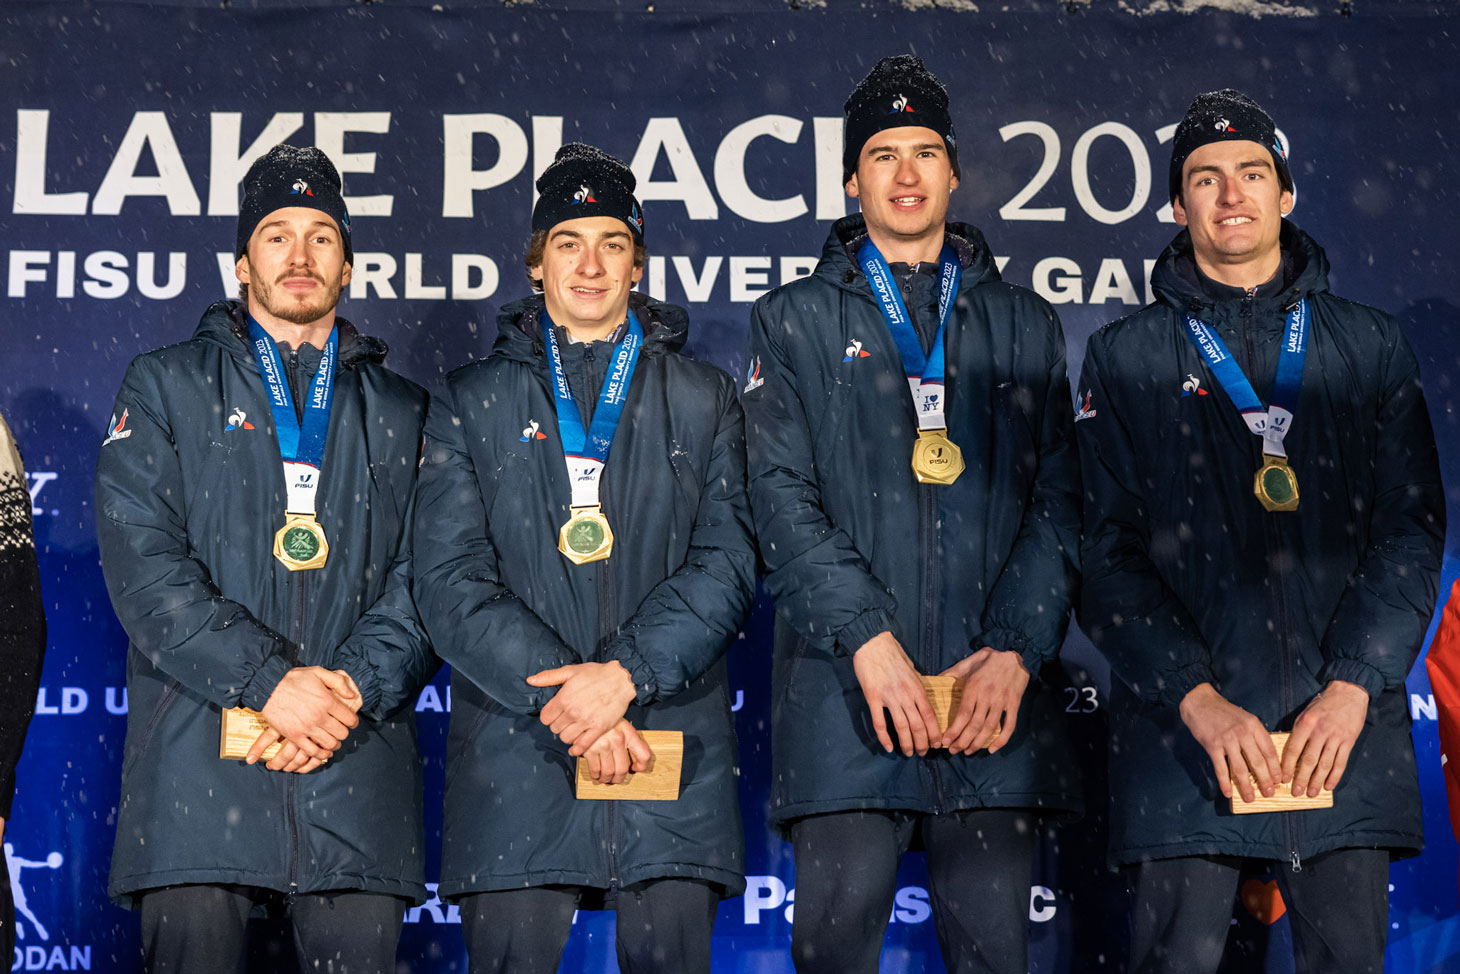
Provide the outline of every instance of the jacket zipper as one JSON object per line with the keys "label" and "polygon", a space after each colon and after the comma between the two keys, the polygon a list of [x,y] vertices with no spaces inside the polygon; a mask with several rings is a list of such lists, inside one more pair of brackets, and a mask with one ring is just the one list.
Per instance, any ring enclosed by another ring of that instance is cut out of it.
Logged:
{"label": "jacket zipper", "polygon": [[[286,774],[286,815],[290,844],[290,851],[288,875],[289,885],[288,897],[291,904],[298,890],[300,850],[300,840],[296,807],[296,774]],[[299,647],[304,627],[305,600],[304,595],[305,581],[300,572],[290,572],[290,581],[294,596],[295,610],[293,632],[290,651],[291,668],[299,666]]]}
{"label": "jacket zipper", "polygon": [[[594,563],[598,622],[597,631],[599,643],[609,637],[613,626],[612,609],[612,594],[609,571],[610,558]],[[616,802],[609,801],[600,803],[604,806],[605,818],[604,833],[608,856],[609,892],[614,892],[618,886],[618,871],[616,829]],[[584,367],[583,373],[590,390],[597,390],[602,381],[596,374],[596,357],[592,343],[583,348]],[[606,482],[600,478],[600,510],[607,507]],[[591,416],[580,410],[586,426],[591,423]],[[592,402],[596,405],[596,394]]]}
{"label": "jacket zipper", "polygon": [[[1264,535],[1268,557],[1269,573],[1281,662],[1280,693],[1280,707],[1282,715],[1289,713],[1293,707],[1292,690],[1293,682],[1291,645],[1289,641],[1288,622],[1285,593],[1285,573],[1281,559],[1275,557],[1281,540],[1273,512],[1264,512]],[[1241,304],[1241,320],[1248,361],[1249,372],[1255,371],[1256,353],[1253,331],[1253,309],[1256,287],[1247,290]],[[1298,850],[1298,823],[1293,812],[1283,813],[1285,835],[1289,849],[1290,867],[1294,873],[1301,872],[1301,859]]]}
{"label": "jacket zipper", "polygon": [[[934,548],[936,544],[936,499],[933,485],[918,484],[920,516],[920,549],[922,556],[922,629],[919,656],[922,663],[921,673],[934,675],[937,671],[936,647],[938,631],[937,602],[934,589],[938,578]],[[926,768],[931,779],[933,794],[933,814],[943,814],[944,798],[937,760],[924,760],[919,763]]]}
{"label": "jacket zipper", "polygon": [[[598,604],[599,637],[600,641],[608,637],[612,623],[609,611],[611,599],[611,591],[608,568],[610,558],[596,563],[596,592]],[[616,801],[601,802],[605,809],[605,837],[608,853],[609,892],[616,890],[618,883],[618,871],[616,825]]]}
{"label": "jacket zipper", "polygon": [[[286,817],[290,846],[288,873],[289,890],[286,896],[291,909],[298,889],[300,850],[300,841],[296,807],[296,774],[286,774]],[[289,572],[288,582],[293,595],[294,611],[290,651],[291,668],[297,667],[300,661],[299,648],[303,636],[305,619],[304,577],[298,572]],[[289,378],[291,397],[297,394],[298,350],[291,347],[286,373]],[[296,404],[296,416],[300,412]]]}
{"label": "jacket zipper", "polygon": [[[937,570],[936,546],[938,541],[937,520],[937,487],[927,484],[917,484],[920,520],[919,529],[919,549],[922,556],[922,576],[921,580],[922,600],[922,630],[919,650],[920,670],[924,675],[933,675],[939,672],[938,645],[941,627],[938,611],[937,587],[940,576]],[[938,761],[925,759],[919,763],[928,770],[933,792],[933,814],[942,814],[945,802]],[[913,308],[911,282],[916,269],[912,264],[906,278],[900,284],[910,317],[918,314]]]}

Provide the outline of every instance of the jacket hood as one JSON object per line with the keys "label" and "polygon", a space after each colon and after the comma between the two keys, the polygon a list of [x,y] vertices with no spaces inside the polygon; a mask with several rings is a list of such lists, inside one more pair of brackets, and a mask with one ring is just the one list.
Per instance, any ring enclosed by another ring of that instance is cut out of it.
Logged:
{"label": "jacket hood", "polygon": [[[1287,308],[1307,295],[1328,291],[1329,262],[1322,248],[1308,235],[1291,222],[1283,220],[1280,232],[1280,245],[1283,255],[1283,286],[1274,299],[1279,307]],[[1206,309],[1214,306],[1214,301],[1201,287],[1189,230],[1183,229],[1163,251],[1152,272],[1152,288],[1158,300],[1182,312]]]}
{"label": "jacket hood", "polygon": [[[855,250],[867,233],[864,215],[858,213],[842,218],[833,224],[815,273],[839,288],[870,294],[870,287],[855,259]],[[978,228],[966,223],[946,223],[945,238],[957,252],[964,271],[958,288],[961,292],[983,284],[1002,280],[984,237]]]}
{"label": "jacket hood", "polygon": [[[247,340],[247,313],[239,301],[225,300],[213,303],[205,310],[193,337],[219,345],[251,363],[254,359]],[[336,320],[339,336],[339,368],[348,369],[367,362],[382,363],[388,352],[388,345],[382,340],[361,334],[352,323],[337,315]]]}
{"label": "jacket hood", "polygon": [[[493,347],[493,354],[499,354],[516,361],[531,362],[543,357],[544,351],[537,315],[545,309],[545,301],[541,294],[534,294],[503,306],[497,316],[498,334]],[[629,305],[639,319],[645,333],[644,354],[678,353],[688,339],[689,313],[682,307],[658,301],[638,291],[630,291]]]}

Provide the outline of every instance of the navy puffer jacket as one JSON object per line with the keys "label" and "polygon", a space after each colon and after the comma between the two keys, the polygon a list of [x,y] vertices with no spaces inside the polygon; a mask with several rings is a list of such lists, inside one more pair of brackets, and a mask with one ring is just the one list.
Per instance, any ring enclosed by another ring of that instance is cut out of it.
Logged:
{"label": "navy puffer jacket", "polygon": [[[1434,440],[1414,356],[1392,317],[1329,293],[1326,255],[1306,233],[1283,225],[1284,273],[1252,294],[1201,283],[1185,230],[1163,253],[1153,273],[1157,303],[1101,329],[1089,341],[1080,383],[1078,433],[1086,488],[1082,624],[1112,665],[1110,764],[1112,858],[1117,864],[1162,857],[1222,854],[1297,861],[1339,847],[1383,847],[1404,855],[1423,846],[1419,793],[1404,686],[1434,607],[1446,514]],[[1366,722],[1329,810],[1233,816],[1218,789],[1210,760],[1179,718],[1178,703],[1203,681],[1274,730],[1285,730],[1331,679],[1357,683],[1371,695]],[[1215,327],[1265,403],[1274,380],[1288,309],[1305,297],[1310,307],[1307,359],[1286,450],[1300,486],[1297,511],[1267,513],[1251,492],[1262,449],[1185,334],[1186,311]]]}
{"label": "navy puffer jacket", "polygon": [[[274,533],[284,523],[286,488],[267,392],[246,337],[243,312],[235,302],[219,302],[208,308],[192,340],[141,355],[129,367],[95,474],[101,561],[114,608],[129,637],[127,734],[109,895],[121,905],[135,905],[134,894],[152,887],[194,883],[242,884],[289,892],[359,890],[425,901],[421,770],[412,703],[436,665],[411,601],[410,517],[427,398],[424,390],[382,366],[386,347],[342,320],[331,415],[317,507],[330,547],[327,564],[317,570],[290,572],[272,556]],[[286,670],[298,665],[347,670],[363,693],[362,721],[328,763],[305,776],[218,758],[222,707],[262,708]],[[314,366],[300,370],[306,388]]]}
{"label": "navy puffer jacket", "polygon": [[[659,878],[695,878],[713,883],[728,897],[744,890],[744,852],[736,783],[737,750],[723,655],[737,635],[753,599],[755,560],[745,488],[743,418],[728,374],[678,355],[689,326],[684,310],[632,296],[646,338],[601,482],[602,507],[616,538],[611,558],[574,566],[557,549],[559,526],[568,519],[570,492],[539,324],[540,296],[508,305],[498,318],[499,336],[489,359],[453,371],[431,405],[417,516],[417,598],[438,652],[453,666],[441,896],[553,884],[608,888]],[[680,796],[676,801],[581,801],[574,799],[574,758],[536,715],[554,692],[527,685],[526,676],[577,661],[620,661],[632,675],[639,695],[625,716],[639,729],[682,731],[686,742]],[[614,346],[560,342],[565,370],[586,426],[589,422]]]}
{"label": "navy puffer jacket", "polygon": [[[967,470],[950,486],[918,485],[909,464],[917,426],[912,401],[893,337],[852,254],[866,227],[858,214],[836,222],[814,274],[762,296],[752,311],[750,373],[745,394],[752,500],[768,589],[776,600],[772,820],[781,826],[808,814],[868,808],[938,813],[961,809],[1017,807],[1068,813],[1080,807],[1080,777],[1069,758],[1061,696],[1049,681],[1068,622],[1078,550],[1079,488],[1062,330],[1053,309],[1034,293],[1001,281],[983,236],[972,226],[949,224],[946,237],[963,262],[963,274],[945,339],[949,436],[962,450]],[[984,646],[1019,653],[1032,675],[1011,743],[997,754],[952,755],[936,750],[921,758],[882,751],[850,657],[865,641],[885,629],[897,637],[921,673],[936,674]]]}

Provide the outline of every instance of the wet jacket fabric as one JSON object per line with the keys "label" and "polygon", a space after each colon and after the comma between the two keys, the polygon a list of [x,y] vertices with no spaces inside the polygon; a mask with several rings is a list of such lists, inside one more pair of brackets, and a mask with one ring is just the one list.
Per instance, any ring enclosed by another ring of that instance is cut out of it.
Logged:
{"label": "wet jacket fabric", "polygon": [[[852,255],[866,228],[859,214],[836,222],[814,274],[768,293],[754,305],[745,393],[752,501],[768,590],[775,599],[772,821],[782,827],[804,815],[855,809],[899,809],[930,813],[1003,806],[1068,812],[1079,808],[1080,781],[1068,758],[1062,701],[1048,682],[1066,629],[1077,568],[1079,489],[1062,330],[1053,309],[1033,293],[1001,281],[983,236],[974,227],[951,223],[947,236],[962,261],[963,273],[946,335],[948,436],[961,448],[967,469],[952,486],[918,485],[909,464],[917,423],[896,344]],[[867,639],[891,630],[922,674],[936,674],[983,647],[1018,652],[1033,676],[1023,700],[1014,737],[1001,753],[955,756],[934,750],[922,758],[882,752],[850,657]],[[911,314],[919,315],[916,283],[906,280]],[[934,328],[920,327],[925,346]]]}
{"label": "wet jacket fabric", "polygon": [[[755,560],[745,488],[743,419],[729,375],[679,355],[689,325],[684,310],[632,297],[646,337],[601,481],[602,508],[616,539],[608,560],[574,566],[557,550],[559,527],[568,519],[570,491],[539,322],[539,296],[505,306],[491,357],[452,372],[432,402],[420,483],[415,557],[419,603],[438,653],[453,666],[440,895],[447,897],[554,883],[605,889],[657,878],[693,878],[712,882],[728,897],[744,890],[744,852],[737,793],[737,753],[723,654],[735,639],[753,598]],[[638,695],[625,716],[638,729],[683,731],[685,747],[680,797],[673,801],[579,801],[574,795],[575,758],[537,716],[554,691],[528,686],[526,676],[577,661],[615,661],[629,669]],[[560,331],[560,349],[571,390],[587,427],[613,351],[613,343],[570,344]]]}
{"label": "wet jacket fabric", "polygon": [[[1110,762],[1112,861],[1222,853],[1291,861],[1342,847],[1383,847],[1403,855],[1422,847],[1420,803],[1404,686],[1434,607],[1446,516],[1435,447],[1414,355],[1391,316],[1331,294],[1326,255],[1308,235],[1286,223],[1281,234],[1285,271],[1254,294],[1202,283],[1184,230],[1162,255],[1152,274],[1157,303],[1101,329],[1089,341],[1078,393],[1077,430],[1086,490],[1081,623],[1112,667]],[[1179,718],[1178,705],[1185,694],[1204,681],[1273,730],[1288,730],[1305,705],[1332,679],[1358,683],[1371,696],[1366,721],[1329,810],[1233,816],[1219,792],[1210,760]],[[1288,309],[1305,296],[1311,312],[1304,374],[1285,447],[1300,488],[1296,512],[1266,512],[1251,491],[1262,448],[1184,333],[1184,311],[1215,327],[1265,404],[1274,380]]]}
{"label": "wet jacket fabric", "polygon": [[[434,663],[410,594],[410,513],[427,399],[425,391],[382,366],[386,346],[340,319],[339,357],[317,509],[329,545],[328,562],[318,570],[290,572],[272,556],[274,533],[284,522],[285,484],[268,398],[236,302],[209,306],[192,340],[138,356],[127,371],[98,461],[96,484],[100,553],[112,604],[128,636],[128,726],[109,895],[123,906],[147,888],[184,883],[232,883],[287,891],[361,890],[425,901],[422,784],[412,704]],[[286,671],[297,664],[349,671],[363,695],[361,722],[326,765],[304,776],[219,759],[220,711],[227,706],[261,709]],[[314,370],[280,347],[295,387],[307,388]]]}

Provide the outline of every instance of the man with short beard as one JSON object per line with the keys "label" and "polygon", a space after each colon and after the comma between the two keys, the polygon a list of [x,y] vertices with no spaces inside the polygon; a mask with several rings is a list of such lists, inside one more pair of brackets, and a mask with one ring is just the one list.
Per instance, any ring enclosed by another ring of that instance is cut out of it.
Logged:
{"label": "man with short beard", "polygon": [[[769,590],[776,600],[772,818],[794,844],[797,878],[792,952],[799,972],[874,974],[896,890],[897,864],[918,833],[927,849],[933,917],[946,966],[953,973],[1025,972],[1031,871],[1038,818],[1079,808],[1079,785],[1062,736],[1062,704],[1048,683],[1067,624],[1078,535],[1079,492],[1061,326],[1052,308],[1036,294],[1001,281],[990,249],[977,227],[945,220],[961,174],[946,90],[913,56],[881,59],[845,103],[844,184],[863,212],[835,222],[815,273],[763,296],[753,309],[745,403],[752,503]],[[919,677],[937,675],[956,679],[963,695],[946,731],[941,730]]]}
{"label": "man with short beard", "polygon": [[[259,909],[288,913],[302,969],[349,974],[392,972],[404,906],[425,900],[420,772],[411,702],[429,675],[433,659],[409,594],[410,515],[426,402],[425,391],[383,367],[386,347],[335,314],[352,262],[351,229],[336,168],[320,150],[279,145],[253,164],[245,178],[236,249],[241,300],[210,305],[191,340],[141,355],[129,367],[98,460],[96,483],[101,558],[114,609],[130,637],[128,731],[109,895],[119,904],[140,910],[145,963],[154,972],[241,971],[247,917]],[[243,760],[219,758],[222,712],[242,707],[259,712],[267,724]]]}
{"label": "man with short beard", "polygon": [[[1445,506],[1434,440],[1414,357],[1393,317],[1332,294],[1324,249],[1286,218],[1295,202],[1287,151],[1267,113],[1243,93],[1229,89],[1198,95],[1174,134],[1168,187],[1179,232],[1161,255],[1151,277],[1157,302],[1101,329],[1088,341],[1076,423],[1086,487],[1081,623],[1111,664],[1110,734],[1111,860],[1125,868],[1135,891],[1130,971],[1199,974],[1218,970],[1243,867],[1275,869],[1299,972],[1382,972],[1387,931],[1389,862],[1423,847],[1420,799],[1405,687],[1434,606],[1445,528]],[[1327,801],[1331,807],[1233,815],[1255,799],[1279,794]]]}

